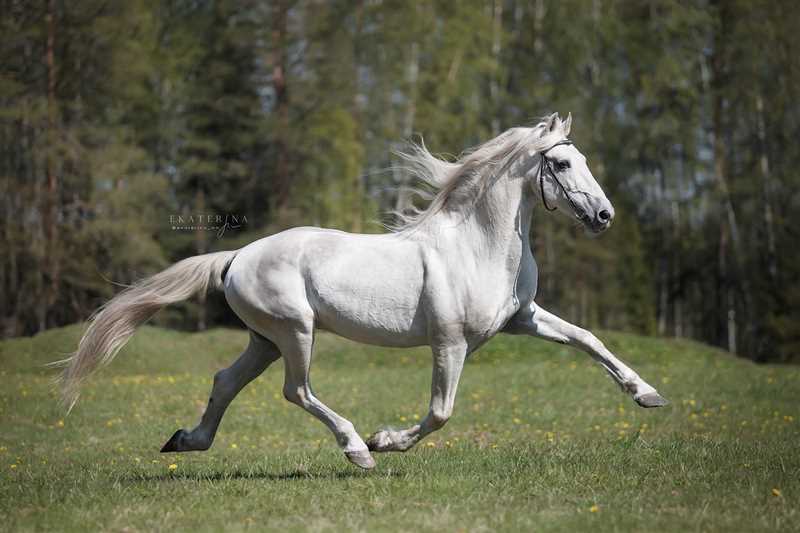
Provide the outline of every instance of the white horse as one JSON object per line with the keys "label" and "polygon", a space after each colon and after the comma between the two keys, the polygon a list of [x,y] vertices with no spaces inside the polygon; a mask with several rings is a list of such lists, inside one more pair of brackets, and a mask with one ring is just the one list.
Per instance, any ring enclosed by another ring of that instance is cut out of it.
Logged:
{"label": "white horse", "polygon": [[[615,210],[587,167],[585,158],[567,138],[572,121],[553,114],[533,128],[513,128],[450,163],[435,158],[422,145],[406,156],[418,176],[438,191],[426,209],[406,218],[393,234],[365,235],[315,228],[296,228],[258,240],[239,250],[190,257],[122,292],[96,312],[74,355],[66,360],[63,376],[64,398],[70,409],[77,399],[80,382],[97,366],[109,362],[139,326],[165,305],[183,300],[210,287],[224,290],[228,304],[250,330],[250,344],[235,363],[216,374],[207,408],[195,429],[177,431],[163,447],[162,453],[209,449],[226,408],[240,390],[282,355],[285,365],[284,396],[322,421],[332,432],[349,461],[365,469],[376,466],[370,452],[405,451],[447,422],[453,410],[457,386],[466,357],[499,332],[531,335],[580,348],[598,361],[618,384],[642,407],[658,407],[667,403],[654,389],[608,350],[594,335],[553,315],[535,303],[538,270],[528,241],[533,211],[539,202],[548,210],[557,209],[582,222],[589,231],[599,234],[610,226]],[[350,422],[322,402],[313,392],[309,380],[315,330],[326,330],[357,341],[382,346],[405,347],[430,345],[434,357],[429,413],[420,423],[403,430],[382,429],[364,441]]]}

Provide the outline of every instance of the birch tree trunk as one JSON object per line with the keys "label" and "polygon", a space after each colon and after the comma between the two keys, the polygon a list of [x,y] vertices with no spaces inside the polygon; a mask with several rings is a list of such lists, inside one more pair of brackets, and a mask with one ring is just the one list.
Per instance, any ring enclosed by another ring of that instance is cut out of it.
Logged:
{"label": "birch tree trunk", "polygon": [[[402,135],[404,139],[409,140],[413,132],[414,123],[416,112],[417,87],[419,74],[419,43],[415,41],[410,44],[409,59],[406,76],[407,88],[407,101],[406,110],[403,118]],[[395,211],[401,212],[409,207],[410,197],[410,192],[408,188],[407,176],[398,176],[399,189],[395,206]]]}

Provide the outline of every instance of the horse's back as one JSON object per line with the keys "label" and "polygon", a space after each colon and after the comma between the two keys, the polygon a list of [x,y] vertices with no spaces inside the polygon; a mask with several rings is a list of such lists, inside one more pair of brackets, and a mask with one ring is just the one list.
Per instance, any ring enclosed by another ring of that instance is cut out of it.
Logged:
{"label": "horse's back", "polygon": [[393,346],[409,346],[423,344],[427,341],[427,326],[424,313],[420,306],[424,271],[419,243],[393,234],[374,235],[349,233],[318,228],[294,228],[257,241],[240,250],[230,267],[225,280],[226,296],[234,311],[252,328],[251,321],[263,322],[262,329],[269,329],[269,323],[282,320],[314,321],[315,326],[361,342]]}

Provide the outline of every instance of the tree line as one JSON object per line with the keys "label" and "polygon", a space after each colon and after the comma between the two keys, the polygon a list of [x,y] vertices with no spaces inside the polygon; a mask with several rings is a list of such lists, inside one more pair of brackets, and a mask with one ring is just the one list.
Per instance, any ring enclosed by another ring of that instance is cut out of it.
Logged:
{"label": "tree line", "polygon": [[[0,229],[0,323],[4,336],[25,335],[84,319],[121,284],[129,283],[188,255],[233,248],[293,225],[317,225],[361,232],[382,232],[382,213],[414,202],[405,191],[409,179],[391,152],[420,137],[433,152],[454,155],[513,126],[529,124],[550,111],[573,112],[573,137],[619,213],[613,228],[600,239],[591,239],[563,219],[536,212],[532,240],[541,271],[539,303],[582,325],[700,339],[761,361],[791,361],[800,357],[800,251],[797,226],[800,113],[800,47],[794,34],[800,23],[800,10],[794,2],[757,0],[273,0],[132,0],[128,1],[0,0],[0,190],[3,213]],[[232,320],[219,297],[164,312],[160,324],[200,329]],[[229,218],[227,222],[174,224],[197,215]]]}

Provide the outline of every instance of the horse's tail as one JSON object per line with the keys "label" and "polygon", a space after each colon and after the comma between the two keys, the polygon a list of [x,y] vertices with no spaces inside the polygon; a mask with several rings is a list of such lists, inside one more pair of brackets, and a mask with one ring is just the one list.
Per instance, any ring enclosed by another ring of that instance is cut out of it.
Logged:
{"label": "horse's tail", "polygon": [[97,310],[91,318],[87,329],[80,341],[76,352],[64,360],[53,364],[65,367],[59,380],[62,390],[62,399],[69,412],[77,401],[81,384],[91,372],[111,361],[134,333],[137,327],[143,324],[162,308],[168,305],[185,300],[198,293],[204,293],[209,288],[218,289],[222,287],[225,274],[237,251],[227,251],[189,257],[159,273],[144,279],[127,288]]}

